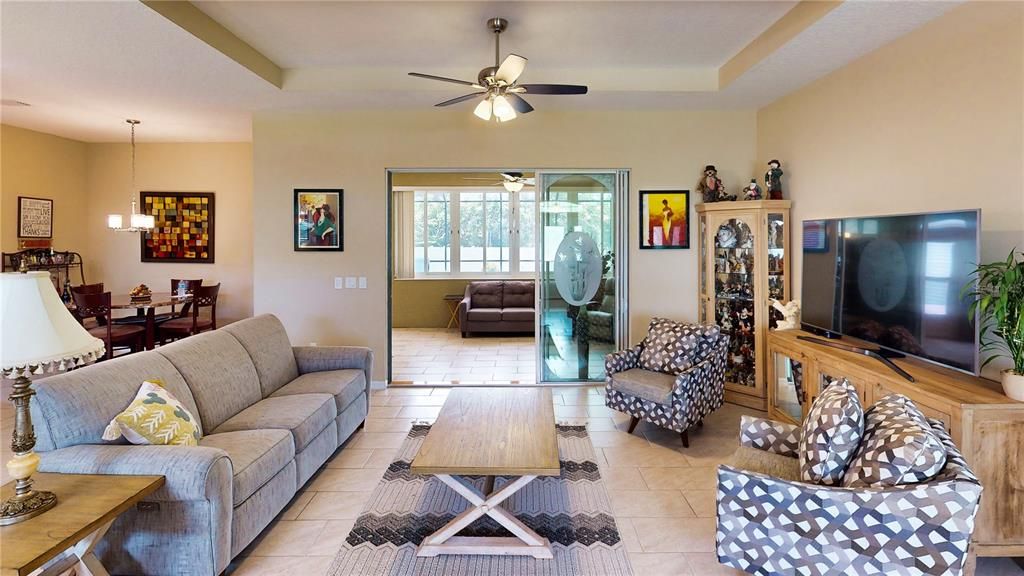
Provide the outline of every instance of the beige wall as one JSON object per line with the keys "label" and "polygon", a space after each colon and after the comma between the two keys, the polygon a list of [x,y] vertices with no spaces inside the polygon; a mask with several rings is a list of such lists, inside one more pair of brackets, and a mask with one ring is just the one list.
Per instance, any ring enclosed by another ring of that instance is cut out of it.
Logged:
{"label": "beige wall", "polygon": [[394,281],[392,291],[392,325],[396,328],[444,328],[448,325],[450,314],[447,303],[442,299],[449,294],[464,294],[466,285],[472,280],[466,279],[406,279]]}
{"label": "beige wall", "polygon": [[[784,186],[793,203],[794,220],[842,216],[980,208],[982,212],[982,258],[987,261],[1005,257],[1012,247],[1024,247],[1024,3],[972,2],[951,10],[948,14],[757,112],[757,152],[763,162],[775,156],[783,161]],[[793,259],[794,278],[799,292],[801,263],[799,252]]]}
{"label": "beige wall", "polygon": [[13,252],[19,249],[17,235],[17,196],[28,196],[52,199],[54,204],[53,245],[55,249],[81,252],[87,265],[85,272],[87,280],[92,276],[89,268],[88,229],[82,219],[87,207],[86,172],[87,145],[77,141],[6,125],[0,125],[0,202],[0,238],[3,252]]}
{"label": "beige wall", "polygon": [[112,292],[125,292],[142,282],[155,290],[168,291],[170,278],[202,278],[205,284],[222,283],[218,304],[218,320],[224,323],[252,315],[252,237],[252,146],[248,143],[174,143],[170,144],[139,144],[136,153],[137,170],[136,187],[141,191],[215,192],[216,203],[215,226],[215,263],[209,264],[141,263],[139,235],[112,232],[105,229],[106,215],[110,213],[127,213],[130,207],[131,175],[130,148],[128,144],[88,144],[87,184],[90,199],[85,221],[91,233],[91,252],[96,255],[94,279],[103,281]]}
{"label": "beige wall", "polygon": [[[281,316],[294,342],[368,344],[379,353],[374,379],[385,377],[386,353],[385,168],[522,166],[532,168],[631,168],[630,215],[637,214],[637,189],[693,187],[705,163],[716,163],[728,187],[739,190],[755,170],[755,113],[751,111],[668,111],[538,112],[503,126],[482,123],[467,110],[450,111],[258,113],[254,121],[254,214],[256,230],[254,259],[255,313],[272,312]],[[653,314],[696,320],[695,276],[697,251],[639,251],[635,218],[630,218],[629,242],[631,247],[630,310],[634,338]],[[321,254],[295,253],[292,249],[292,189],[298,187],[344,187],[346,251]],[[368,276],[368,290],[333,290],[334,276]]]}

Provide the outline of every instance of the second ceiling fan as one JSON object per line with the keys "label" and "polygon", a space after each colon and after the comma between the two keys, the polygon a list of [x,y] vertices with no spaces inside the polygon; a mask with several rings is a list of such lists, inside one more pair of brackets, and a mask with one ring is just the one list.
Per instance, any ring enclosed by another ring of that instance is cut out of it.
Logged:
{"label": "second ceiling fan", "polygon": [[441,102],[435,106],[442,107],[482,97],[473,114],[485,120],[490,120],[493,116],[499,123],[511,120],[519,114],[530,113],[534,108],[520,94],[559,95],[579,95],[587,93],[587,86],[560,84],[518,84],[517,82],[524,70],[527,62],[527,58],[511,53],[502,62],[500,58],[500,34],[507,29],[508,21],[502,18],[492,18],[487,21],[487,27],[495,34],[495,65],[486,67],[480,71],[476,82],[467,81],[420,73],[410,72],[410,76],[435,80],[469,86],[476,88],[476,92]]}

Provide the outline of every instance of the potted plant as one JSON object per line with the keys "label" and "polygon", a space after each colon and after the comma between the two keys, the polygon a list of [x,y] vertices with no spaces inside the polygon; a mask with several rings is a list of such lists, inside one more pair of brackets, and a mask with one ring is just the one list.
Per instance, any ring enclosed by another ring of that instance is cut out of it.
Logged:
{"label": "potted plant", "polygon": [[1005,261],[979,265],[972,274],[977,280],[964,287],[964,292],[971,300],[969,315],[974,319],[976,311],[981,325],[981,350],[990,354],[981,367],[997,358],[1004,357],[1011,360],[1013,367],[1002,372],[1002,384],[1006,395],[1016,400],[1024,401],[1024,259],[1018,260],[1015,248]]}

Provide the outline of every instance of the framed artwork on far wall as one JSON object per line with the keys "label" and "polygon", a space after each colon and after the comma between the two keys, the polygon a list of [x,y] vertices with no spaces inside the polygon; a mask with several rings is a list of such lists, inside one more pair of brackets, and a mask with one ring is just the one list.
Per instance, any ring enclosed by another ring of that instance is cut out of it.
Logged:
{"label": "framed artwork on far wall", "polygon": [[154,230],[140,234],[142,262],[192,263],[214,263],[215,235],[215,194],[210,192],[174,192],[142,191],[140,195],[141,213],[154,216]]}
{"label": "framed artwork on far wall", "polygon": [[293,238],[295,251],[343,251],[343,189],[294,189]]}
{"label": "framed artwork on far wall", "polygon": [[18,196],[18,238],[52,238],[53,232],[53,199],[48,199]]}
{"label": "framed artwork on far wall", "polygon": [[647,191],[641,190],[639,194],[640,216],[640,249],[690,249],[690,240],[689,199],[690,190],[661,190]]}

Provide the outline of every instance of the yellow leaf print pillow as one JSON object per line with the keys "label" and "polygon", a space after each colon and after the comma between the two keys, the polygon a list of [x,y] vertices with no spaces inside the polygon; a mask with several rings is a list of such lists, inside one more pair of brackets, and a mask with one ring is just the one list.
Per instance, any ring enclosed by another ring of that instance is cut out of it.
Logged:
{"label": "yellow leaf print pillow", "polygon": [[123,435],[130,443],[138,445],[179,445],[196,446],[202,434],[197,419],[163,387],[162,380],[150,379],[143,383],[131,404],[114,418],[106,428],[102,438],[109,441],[115,440]]}

